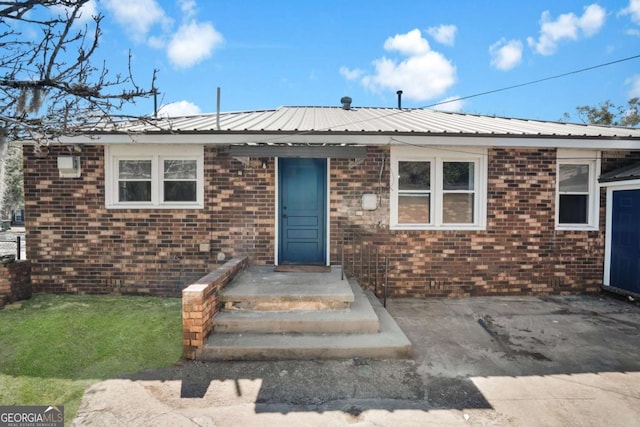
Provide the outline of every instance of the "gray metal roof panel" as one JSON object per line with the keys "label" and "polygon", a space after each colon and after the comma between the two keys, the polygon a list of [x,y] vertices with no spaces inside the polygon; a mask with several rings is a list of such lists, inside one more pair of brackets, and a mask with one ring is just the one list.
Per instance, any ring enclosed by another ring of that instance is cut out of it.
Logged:
{"label": "gray metal roof panel", "polygon": [[[354,108],[346,111],[340,107],[282,107],[271,110],[219,113],[220,131],[233,132],[345,132],[407,133],[478,135],[531,136],[583,137],[640,138],[640,129],[589,125],[488,116],[446,112],[426,109]],[[206,132],[216,132],[218,116],[214,113],[202,115],[120,122],[113,126],[104,126],[92,128],[97,132]]]}

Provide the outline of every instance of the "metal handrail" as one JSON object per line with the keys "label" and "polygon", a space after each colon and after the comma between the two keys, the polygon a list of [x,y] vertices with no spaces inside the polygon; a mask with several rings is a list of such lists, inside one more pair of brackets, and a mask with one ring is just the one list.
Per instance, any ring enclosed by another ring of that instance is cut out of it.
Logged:
{"label": "metal handrail", "polygon": [[[376,297],[382,300],[384,308],[386,305],[388,290],[389,258],[381,255],[378,247],[368,240],[365,234],[355,231],[347,231],[342,234],[341,255],[342,277],[343,281],[346,276],[355,278],[361,286],[372,288]],[[382,287],[382,296],[379,295],[379,287]]]}

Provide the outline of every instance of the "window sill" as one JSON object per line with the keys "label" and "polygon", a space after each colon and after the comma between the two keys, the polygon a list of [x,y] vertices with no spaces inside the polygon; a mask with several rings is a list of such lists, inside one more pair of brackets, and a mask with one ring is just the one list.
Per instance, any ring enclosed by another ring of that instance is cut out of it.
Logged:
{"label": "window sill", "polygon": [[136,203],[134,204],[110,204],[106,205],[106,209],[118,209],[122,210],[127,209],[150,210],[159,209],[166,209],[164,210],[172,209],[176,210],[183,209],[202,209],[205,207],[201,204],[160,204],[156,205],[152,204],[142,204]]}
{"label": "window sill", "polygon": [[599,227],[591,225],[562,225],[556,224],[555,230],[558,231],[599,231]]}
{"label": "window sill", "polygon": [[408,231],[470,231],[486,231],[486,225],[472,225],[466,226],[456,225],[436,226],[430,225],[432,226],[417,225],[419,226],[403,225],[392,225],[389,230]]}

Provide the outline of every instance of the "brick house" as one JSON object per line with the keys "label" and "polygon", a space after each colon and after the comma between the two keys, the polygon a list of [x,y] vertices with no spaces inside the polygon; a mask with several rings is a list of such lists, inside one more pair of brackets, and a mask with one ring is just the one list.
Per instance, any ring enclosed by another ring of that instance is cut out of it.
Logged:
{"label": "brick house", "polygon": [[441,296],[563,294],[599,291],[603,284],[611,285],[605,275],[607,197],[598,177],[637,160],[640,150],[640,130],[482,116],[417,109],[357,108],[345,107],[284,107],[273,110],[215,114],[120,123],[116,126],[96,128],[82,136],[64,138],[37,155],[29,145],[24,147],[24,171],[27,256],[32,262],[33,291],[84,293],[112,293],[178,295],[183,287],[231,257],[245,255],[256,265],[312,264],[329,265],[341,263],[344,249],[365,245],[388,260],[388,291],[391,296]]}

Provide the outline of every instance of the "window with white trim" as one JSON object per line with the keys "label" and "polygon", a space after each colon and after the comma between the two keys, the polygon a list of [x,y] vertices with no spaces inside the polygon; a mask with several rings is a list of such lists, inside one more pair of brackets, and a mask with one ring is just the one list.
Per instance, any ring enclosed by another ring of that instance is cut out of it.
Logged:
{"label": "window with white trim", "polygon": [[556,229],[598,229],[599,194],[597,182],[600,166],[599,152],[591,150],[565,150],[559,149],[557,153],[556,218]]}
{"label": "window with white trim", "polygon": [[456,150],[415,147],[391,147],[391,229],[483,229],[486,225],[486,149],[462,147]]}
{"label": "window with white trim", "polygon": [[118,194],[118,202],[151,202],[152,174],[152,159],[119,159],[117,164]]}
{"label": "window with white trim", "polygon": [[106,147],[105,152],[106,163],[105,174],[106,208],[202,208],[204,188],[203,157],[203,147],[193,145],[177,146],[148,145],[140,146],[119,145]]}

